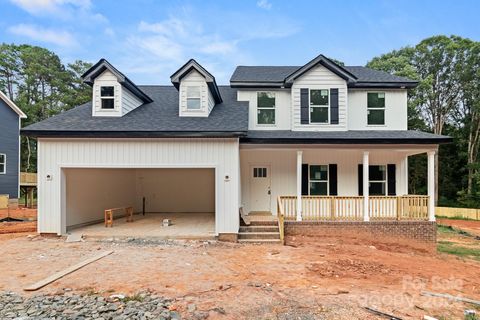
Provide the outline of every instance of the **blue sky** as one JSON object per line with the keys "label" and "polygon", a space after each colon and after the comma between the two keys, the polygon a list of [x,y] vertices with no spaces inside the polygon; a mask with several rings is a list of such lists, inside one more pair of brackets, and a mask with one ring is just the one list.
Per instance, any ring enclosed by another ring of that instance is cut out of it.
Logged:
{"label": "blue sky", "polygon": [[208,69],[222,85],[227,83],[236,65],[302,65],[320,53],[342,61],[349,65],[363,65],[373,57],[403,46],[412,45],[429,36],[440,34],[454,34],[480,41],[480,1],[472,0],[440,1],[414,0],[400,1],[347,0],[341,1],[297,1],[253,0],[248,1],[172,0],[137,0],[133,1],[95,0],[0,0],[0,42],[21,44],[27,43],[46,47],[55,52],[67,63],[77,59],[95,62],[103,56],[138,84],[169,84],[169,76],[190,58],[194,58]]}

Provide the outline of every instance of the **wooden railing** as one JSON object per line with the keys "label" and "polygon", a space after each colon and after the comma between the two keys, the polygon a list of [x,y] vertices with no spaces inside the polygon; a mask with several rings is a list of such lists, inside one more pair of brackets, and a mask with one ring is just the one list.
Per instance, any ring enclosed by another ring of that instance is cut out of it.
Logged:
{"label": "wooden railing", "polygon": [[36,186],[37,184],[37,173],[20,172],[20,185],[27,186]]}
{"label": "wooden railing", "polygon": [[[307,221],[363,221],[363,208],[364,198],[361,196],[302,196],[302,220]],[[403,196],[369,196],[369,214],[370,220],[428,220],[428,196],[410,195]],[[297,204],[297,198],[294,196],[280,196],[278,199],[278,208],[282,210],[285,220],[296,220]]]}
{"label": "wooden railing", "polygon": [[277,199],[277,210],[278,222],[280,239],[283,245],[285,243],[284,238],[284,219],[285,221],[283,206],[280,196]]}

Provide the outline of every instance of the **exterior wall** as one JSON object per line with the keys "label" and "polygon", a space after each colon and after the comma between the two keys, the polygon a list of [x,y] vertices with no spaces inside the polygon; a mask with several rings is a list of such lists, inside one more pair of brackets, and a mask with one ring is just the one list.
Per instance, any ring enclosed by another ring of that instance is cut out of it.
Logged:
{"label": "exterior wall", "polygon": [[[289,89],[277,90],[279,89],[267,89],[249,90],[239,89],[237,92],[237,101],[249,101],[249,130],[291,130],[291,95]],[[275,125],[257,125],[257,92],[275,92]]]}
{"label": "exterior wall", "polygon": [[121,90],[122,111],[122,115],[124,115],[135,109],[143,104],[143,102],[129,91],[129,90],[122,87]]}
{"label": "exterior wall", "polygon": [[[205,78],[201,74],[194,70],[190,72],[182,79],[181,79],[179,91],[179,112],[180,116],[203,117],[208,117],[209,114],[213,107],[211,104],[209,96],[209,90]],[[201,109],[197,110],[187,110],[187,93],[186,86],[200,86],[201,104]]]}
{"label": "exterior wall", "polygon": [[[350,89],[348,93],[348,130],[407,130],[407,89],[389,90],[370,90]],[[367,125],[367,92],[385,92],[385,125]]]}
{"label": "exterior wall", "polygon": [[6,174],[0,174],[0,194],[8,194],[10,198],[18,198],[19,194],[19,143],[20,139],[19,134],[20,119],[17,113],[12,110],[4,101],[0,99],[0,153],[6,154]]}
{"label": "exterior wall", "polygon": [[[296,187],[296,164],[297,150],[303,150],[303,163],[310,164],[337,164],[338,175],[337,180],[338,196],[358,196],[358,164],[362,164],[363,149],[337,149],[333,148],[301,149],[269,149],[265,150],[259,149],[240,149],[240,156],[242,191],[241,205],[247,214],[250,210],[249,200],[250,196],[251,165],[259,165],[266,164],[270,165],[271,200],[270,206],[272,214],[276,214],[276,205],[277,197],[283,195],[296,195],[297,192]],[[408,194],[408,179],[406,163],[407,153],[393,149],[387,150],[370,150],[370,154],[369,158],[370,165],[377,165],[396,164],[396,191],[397,195],[403,195]]]}
{"label": "exterior wall", "polygon": [[[122,116],[122,86],[118,81],[114,74],[107,70],[100,75],[96,78],[93,86],[93,90],[92,116],[107,116],[118,117]],[[100,90],[101,86],[113,86],[114,88],[115,101],[114,104],[115,108],[110,110],[101,109],[101,105]]]}
{"label": "exterior wall", "polygon": [[[347,85],[346,81],[322,66],[317,66],[294,81],[291,91],[292,119],[292,130],[301,131],[342,131],[347,130],[347,119],[348,115],[347,108],[348,101],[347,92]],[[300,97],[300,88],[321,89],[339,88],[339,123],[334,125],[328,124],[301,124],[300,108],[301,104]]]}
{"label": "exterior wall", "polygon": [[38,231],[42,233],[64,233],[66,229],[65,174],[65,169],[74,168],[215,168],[216,196],[216,233],[237,233],[239,228],[238,197],[239,178],[238,173],[239,161],[238,150],[239,146],[238,139],[142,139],[51,139],[39,138],[38,143]]}
{"label": "exterior wall", "polygon": [[66,183],[66,210],[66,228],[76,225],[104,219],[104,210],[108,208],[123,207],[132,206],[135,202],[135,171],[128,169],[65,169]]}
{"label": "exterior wall", "polygon": [[319,237],[326,236],[335,236],[364,237],[373,238],[378,241],[391,239],[390,240],[398,243],[398,239],[413,240],[435,246],[436,244],[436,223],[425,221],[386,221],[378,222],[374,221],[366,222],[295,222],[287,221],[285,224],[285,236],[296,236],[300,235],[305,236]]}

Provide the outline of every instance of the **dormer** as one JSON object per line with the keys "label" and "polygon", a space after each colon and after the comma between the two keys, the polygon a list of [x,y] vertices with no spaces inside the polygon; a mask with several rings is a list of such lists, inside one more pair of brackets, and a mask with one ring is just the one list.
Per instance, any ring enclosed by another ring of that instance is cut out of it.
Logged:
{"label": "dormer", "polygon": [[114,67],[105,59],[102,59],[93,66],[82,75],[84,82],[92,86],[92,116],[97,117],[121,117],[133,110],[146,103],[154,101],[142,91],[128,78]]}
{"label": "dormer", "polygon": [[193,59],[191,59],[170,77],[173,84],[179,92],[179,116],[184,117],[208,117],[215,105],[222,102],[222,99],[214,77],[198,63]]}

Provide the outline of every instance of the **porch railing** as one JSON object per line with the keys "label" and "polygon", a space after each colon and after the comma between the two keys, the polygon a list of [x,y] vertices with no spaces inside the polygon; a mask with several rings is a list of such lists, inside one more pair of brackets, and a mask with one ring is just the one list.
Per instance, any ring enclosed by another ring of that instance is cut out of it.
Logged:
{"label": "porch railing", "polygon": [[[365,199],[361,196],[302,196],[302,220],[307,221],[362,221],[364,216],[363,213],[364,208],[363,203]],[[428,220],[428,196],[416,195],[407,195],[403,196],[369,196],[369,216],[371,221],[390,220]],[[278,200],[278,205],[284,216],[285,220],[296,220],[297,212],[297,196],[280,196]]]}

